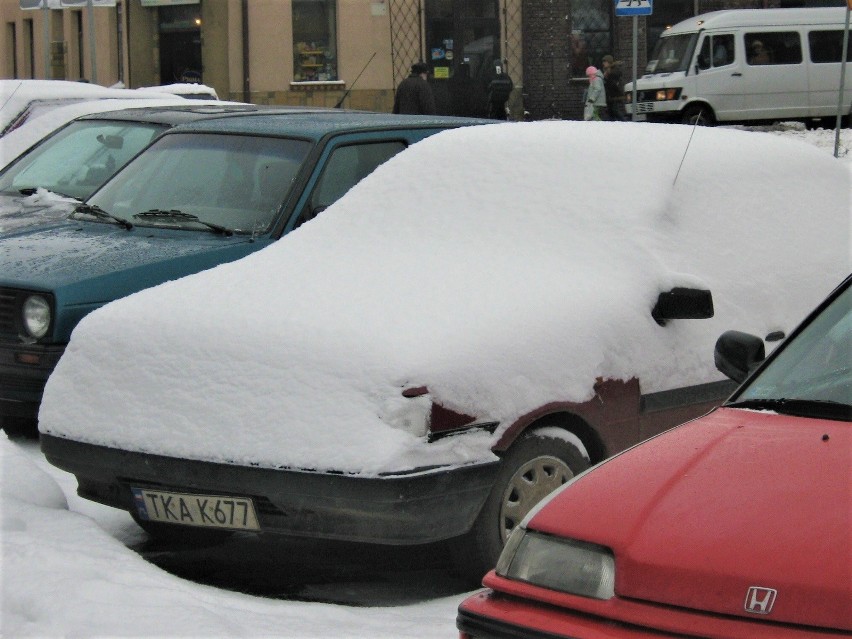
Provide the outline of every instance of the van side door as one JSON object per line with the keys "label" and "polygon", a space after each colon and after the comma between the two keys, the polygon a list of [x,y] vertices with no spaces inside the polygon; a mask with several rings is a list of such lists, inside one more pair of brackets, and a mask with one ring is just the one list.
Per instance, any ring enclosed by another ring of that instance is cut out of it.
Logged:
{"label": "van side door", "polygon": [[777,119],[803,117],[808,116],[809,104],[808,70],[803,58],[803,51],[800,31],[795,29],[777,30],[744,30],[743,43],[746,55],[744,70],[745,89],[744,112],[745,119]]}
{"label": "van side door", "polygon": [[742,75],[735,48],[735,38],[732,32],[724,33],[705,33],[699,43],[695,66],[696,98],[705,100],[711,107],[717,120],[728,120],[736,117],[742,108],[743,92]]}
{"label": "van side door", "polygon": [[[808,52],[810,111],[809,115],[816,117],[836,116],[841,68],[843,41],[843,29],[826,28],[810,30],[807,36],[808,44]],[[843,114],[848,114],[852,98],[852,46],[848,46],[846,74],[844,86]]]}

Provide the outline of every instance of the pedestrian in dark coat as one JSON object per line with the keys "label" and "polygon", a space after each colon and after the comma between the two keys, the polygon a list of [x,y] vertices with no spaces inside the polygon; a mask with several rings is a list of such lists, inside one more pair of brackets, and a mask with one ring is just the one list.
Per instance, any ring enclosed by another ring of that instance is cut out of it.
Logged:
{"label": "pedestrian in dark coat", "polygon": [[611,119],[619,121],[624,121],[628,119],[626,115],[624,89],[622,74],[621,63],[617,61],[610,55],[605,55],[602,60],[602,63],[607,106],[607,110]]}
{"label": "pedestrian in dark coat", "polygon": [[393,110],[393,114],[420,114],[431,115],[437,113],[433,94],[427,80],[428,74],[428,67],[425,63],[419,62],[411,66],[411,75],[402,81],[398,87],[395,96]]}
{"label": "pedestrian in dark coat", "polygon": [[505,71],[505,67],[501,64],[500,60],[495,60],[493,66],[494,74],[488,86],[488,94],[489,110],[488,117],[492,119],[506,120],[508,116],[506,106],[508,100],[514,87],[512,79]]}

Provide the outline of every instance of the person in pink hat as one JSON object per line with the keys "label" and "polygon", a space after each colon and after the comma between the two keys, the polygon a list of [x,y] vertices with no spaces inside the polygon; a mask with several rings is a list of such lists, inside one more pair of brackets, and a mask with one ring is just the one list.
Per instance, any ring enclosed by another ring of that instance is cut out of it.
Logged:
{"label": "person in pink hat", "polygon": [[584,120],[600,120],[609,119],[606,112],[606,97],[603,73],[593,65],[586,68],[586,75],[590,83],[585,95]]}

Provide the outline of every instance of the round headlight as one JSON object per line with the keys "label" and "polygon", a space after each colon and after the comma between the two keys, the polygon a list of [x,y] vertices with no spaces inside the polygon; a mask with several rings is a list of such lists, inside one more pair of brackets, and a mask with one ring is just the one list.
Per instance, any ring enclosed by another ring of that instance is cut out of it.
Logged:
{"label": "round headlight", "polygon": [[50,306],[47,300],[43,297],[39,295],[31,295],[24,301],[22,309],[23,321],[24,327],[30,336],[37,339],[46,335],[50,326],[51,316]]}

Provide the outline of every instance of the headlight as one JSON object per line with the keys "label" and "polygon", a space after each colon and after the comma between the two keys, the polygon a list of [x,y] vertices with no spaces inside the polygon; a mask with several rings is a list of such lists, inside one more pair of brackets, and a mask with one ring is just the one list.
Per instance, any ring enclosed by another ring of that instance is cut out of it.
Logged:
{"label": "headlight", "polygon": [[426,436],[429,430],[432,402],[430,395],[425,393],[417,396],[400,396],[387,399],[382,405],[380,417],[383,421],[392,427],[408,432],[419,437]]}
{"label": "headlight", "polygon": [[601,546],[579,541],[531,532],[519,527],[512,534],[506,544],[496,567],[496,573],[510,579],[524,581],[534,585],[572,594],[599,599],[608,599],[614,596],[615,564],[611,551]]}
{"label": "headlight", "polygon": [[23,324],[29,336],[37,339],[46,335],[50,326],[51,318],[51,311],[49,302],[40,295],[32,295],[26,298],[22,306],[22,312]]}
{"label": "headlight", "polygon": [[655,95],[656,101],[669,101],[676,100],[680,97],[681,89],[679,88],[671,88],[667,89],[663,89],[657,90]]}

